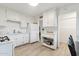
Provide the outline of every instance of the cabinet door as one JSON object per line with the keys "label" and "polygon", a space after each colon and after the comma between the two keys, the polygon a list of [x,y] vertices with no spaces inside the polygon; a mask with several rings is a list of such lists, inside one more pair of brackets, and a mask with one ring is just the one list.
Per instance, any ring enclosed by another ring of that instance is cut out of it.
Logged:
{"label": "cabinet door", "polygon": [[6,15],[5,16],[6,11],[5,13],[5,8],[0,8],[0,19],[1,21],[1,17],[3,21],[3,17],[4,19]]}
{"label": "cabinet door", "polygon": [[43,14],[43,27],[52,26],[57,26],[57,22],[56,11],[52,10],[48,11],[47,12]]}
{"label": "cabinet door", "polygon": [[7,19],[10,20],[15,21],[19,21],[19,14],[17,12],[7,9]]}
{"label": "cabinet door", "polygon": [[19,17],[21,22],[21,27],[27,27],[27,24],[26,20],[27,20],[26,16],[22,15],[18,15],[21,17]]}
{"label": "cabinet door", "polygon": [[24,42],[27,43],[29,43],[29,35],[27,34],[25,34],[24,38]]}
{"label": "cabinet door", "polygon": [[48,26],[56,26],[57,24],[57,22],[56,11],[52,11],[52,10],[48,12]]}
{"label": "cabinet door", "polygon": [[46,13],[43,15],[43,27],[47,27],[48,21],[48,17]]}
{"label": "cabinet door", "polygon": [[17,46],[19,46],[23,44],[23,40],[22,37],[18,37],[20,38],[16,38],[15,44],[15,48]]}
{"label": "cabinet door", "polygon": [[21,27],[25,27],[26,29],[27,25],[26,21],[22,21],[21,23]]}
{"label": "cabinet door", "polygon": [[48,26],[53,26],[54,21],[55,19],[54,18],[54,14],[52,12],[48,14]]}
{"label": "cabinet door", "polygon": [[2,26],[6,23],[4,23],[6,15],[5,14],[5,8],[0,8],[0,26]]}

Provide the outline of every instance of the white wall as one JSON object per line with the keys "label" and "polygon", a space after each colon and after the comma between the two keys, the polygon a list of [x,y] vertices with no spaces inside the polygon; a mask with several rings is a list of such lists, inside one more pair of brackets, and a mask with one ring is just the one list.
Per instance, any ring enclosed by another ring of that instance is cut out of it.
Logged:
{"label": "white wall", "polygon": [[[69,34],[72,34],[73,38],[75,41],[78,40],[79,35],[78,30],[79,32],[79,22],[78,18],[79,20],[78,16],[79,18],[78,14],[79,8],[79,4],[75,4],[77,5],[72,5],[59,8],[59,16],[62,15],[62,18],[64,14],[69,14],[65,16],[70,17],[75,16],[76,16],[76,17],[72,19],[68,19],[64,21],[65,20],[59,19],[58,18],[59,24],[58,28],[59,26],[59,36],[60,42],[65,42],[66,44]],[[70,16],[71,12],[72,13],[75,12],[76,12],[76,15],[73,14]],[[73,21],[73,19],[74,19],[74,20]],[[61,23],[60,24],[60,22],[61,22]],[[60,28],[60,26],[61,26],[61,27]],[[63,26],[64,26],[64,27],[63,28]],[[77,33],[78,33],[78,34],[77,35]],[[78,37],[77,38],[77,36],[78,36]]]}
{"label": "white wall", "polygon": [[59,28],[59,38],[61,42],[67,42],[68,38],[70,34],[72,35],[74,40],[76,40],[76,13],[74,12],[69,12],[71,13],[63,14],[61,15],[58,20],[59,20],[59,26],[58,24]]}

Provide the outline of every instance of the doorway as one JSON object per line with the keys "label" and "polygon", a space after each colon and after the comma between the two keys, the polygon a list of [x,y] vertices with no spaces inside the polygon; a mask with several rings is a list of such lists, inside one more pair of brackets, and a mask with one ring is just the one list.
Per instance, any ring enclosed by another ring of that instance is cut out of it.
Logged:
{"label": "doorway", "polygon": [[41,42],[41,38],[42,30],[43,24],[43,20],[42,17],[39,21],[39,38]]}

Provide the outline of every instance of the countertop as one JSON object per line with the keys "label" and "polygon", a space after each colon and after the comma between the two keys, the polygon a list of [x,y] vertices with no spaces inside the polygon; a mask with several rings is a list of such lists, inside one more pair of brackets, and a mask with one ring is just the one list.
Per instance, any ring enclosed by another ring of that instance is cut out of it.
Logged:
{"label": "countertop", "polygon": [[55,37],[56,33],[45,33],[41,35],[43,36],[42,37],[54,38],[54,35]]}
{"label": "countertop", "polygon": [[28,32],[26,33],[9,33],[6,35],[17,35],[24,34],[28,34]]}

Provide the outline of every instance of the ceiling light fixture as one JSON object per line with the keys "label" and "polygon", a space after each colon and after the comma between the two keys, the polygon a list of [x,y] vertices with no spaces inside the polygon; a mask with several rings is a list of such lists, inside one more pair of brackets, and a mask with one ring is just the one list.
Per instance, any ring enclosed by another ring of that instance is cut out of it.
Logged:
{"label": "ceiling light fixture", "polygon": [[40,3],[30,3],[28,4],[32,6],[36,6]]}

